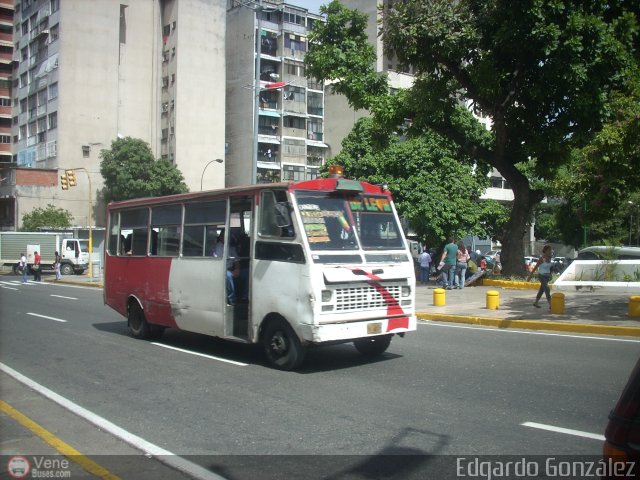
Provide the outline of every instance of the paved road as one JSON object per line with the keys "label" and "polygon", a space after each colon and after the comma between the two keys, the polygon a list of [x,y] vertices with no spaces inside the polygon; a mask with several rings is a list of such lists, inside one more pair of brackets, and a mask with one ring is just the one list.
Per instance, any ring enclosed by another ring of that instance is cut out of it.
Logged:
{"label": "paved road", "polygon": [[[417,460],[394,464],[400,478],[421,478],[429,468],[444,468],[430,456],[443,454],[439,461],[452,461],[447,455],[473,454],[576,454],[599,455],[605,419],[640,352],[640,343],[629,338],[552,335],[422,322],[417,333],[393,341],[388,353],[378,361],[366,361],[349,344],[313,350],[301,372],[280,372],[267,368],[259,349],[180,332],[168,332],[161,346],[128,337],[124,319],[102,305],[101,290],[48,284],[24,285],[9,283],[0,288],[0,361],[5,365],[150,444],[175,453],[227,478],[246,478],[258,470],[262,479],[303,472],[298,478],[349,478],[381,468],[376,458],[383,453],[418,454]],[[121,452],[119,441],[96,443],[84,427],[68,432],[54,425],[58,414],[44,415],[17,386],[8,399],[3,375],[3,398],[58,432],[85,454],[100,459],[99,454]],[[542,428],[564,428],[574,433],[561,433]]]}

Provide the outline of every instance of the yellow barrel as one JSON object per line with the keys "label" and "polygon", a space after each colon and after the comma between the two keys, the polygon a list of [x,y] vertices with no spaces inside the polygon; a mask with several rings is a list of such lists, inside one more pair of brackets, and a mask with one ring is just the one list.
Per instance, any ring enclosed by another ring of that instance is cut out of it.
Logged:
{"label": "yellow barrel", "polygon": [[491,290],[486,292],[486,308],[489,309],[499,309],[499,292],[494,290]]}
{"label": "yellow barrel", "polygon": [[628,316],[634,318],[639,318],[640,316],[640,296],[630,296],[629,298],[628,309]]}
{"label": "yellow barrel", "polygon": [[441,288],[438,288],[433,290],[433,305],[436,306],[444,306],[445,304],[445,290]]}
{"label": "yellow barrel", "polygon": [[552,314],[565,314],[565,294],[558,292],[551,294],[550,310]]}

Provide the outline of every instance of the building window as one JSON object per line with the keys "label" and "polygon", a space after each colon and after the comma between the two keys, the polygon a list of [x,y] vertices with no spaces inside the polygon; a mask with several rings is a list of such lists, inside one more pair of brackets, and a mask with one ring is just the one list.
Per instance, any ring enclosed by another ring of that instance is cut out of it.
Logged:
{"label": "building window", "polygon": [[7,97],[4,97],[0,98],[0,106],[11,106],[11,99]]}
{"label": "building window", "polygon": [[50,42],[52,42],[56,41],[59,37],[59,24],[56,24],[50,28]]}
{"label": "building window", "polygon": [[287,128],[306,129],[306,123],[304,118],[293,116],[285,116],[283,120],[283,126]]}
{"label": "building window", "polygon": [[20,88],[25,87],[28,85],[28,75],[26,72],[20,75]]}
{"label": "building window", "polygon": [[50,0],[50,9],[51,13],[58,11],[60,7],[60,0]]}
{"label": "building window", "polygon": [[58,84],[57,82],[50,85],[49,86],[49,93],[48,97],[50,101],[51,100],[58,97]]}
{"label": "building window", "polygon": [[292,53],[299,52],[306,52],[306,38],[299,35],[289,34],[285,34],[285,48],[291,48]]}
{"label": "building window", "polygon": [[25,124],[26,125],[21,125],[19,128],[19,139],[21,140],[26,138],[27,136],[27,125]]}
{"label": "building window", "polygon": [[57,112],[54,112],[48,115],[48,126],[49,130],[57,128]]}
{"label": "building window", "polygon": [[21,49],[21,57],[22,61],[27,61],[28,59],[28,47],[25,47]]}
{"label": "building window", "polygon": [[300,181],[305,179],[305,170],[303,166],[283,165],[282,168],[282,177],[283,181]]}
{"label": "building window", "polygon": [[23,22],[21,26],[21,32],[23,36],[26,35],[28,35],[29,31],[29,25],[28,20],[24,22]]}
{"label": "building window", "polygon": [[9,135],[0,135],[0,144],[10,144],[11,142],[11,136]]}

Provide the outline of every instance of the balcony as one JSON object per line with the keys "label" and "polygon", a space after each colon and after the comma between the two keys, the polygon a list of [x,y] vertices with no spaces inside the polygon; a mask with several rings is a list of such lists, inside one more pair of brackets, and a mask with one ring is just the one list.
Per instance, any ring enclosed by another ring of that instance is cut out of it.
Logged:
{"label": "balcony", "polygon": [[34,41],[40,37],[46,37],[49,33],[48,23],[48,19],[45,20],[47,21],[43,21],[30,31],[30,41]]}

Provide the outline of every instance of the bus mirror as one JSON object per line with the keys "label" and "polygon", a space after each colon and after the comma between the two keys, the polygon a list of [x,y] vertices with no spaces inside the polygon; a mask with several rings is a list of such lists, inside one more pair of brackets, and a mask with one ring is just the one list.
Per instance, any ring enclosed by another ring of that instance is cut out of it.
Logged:
{"label": "bus mirror", "polygon": [[282,228],[287,227],[291,225],[291,218],[290,213],[289,206],[287,202],[278,202],[275,206],[275,211],[276,213],[275,218],[277,227]]}

